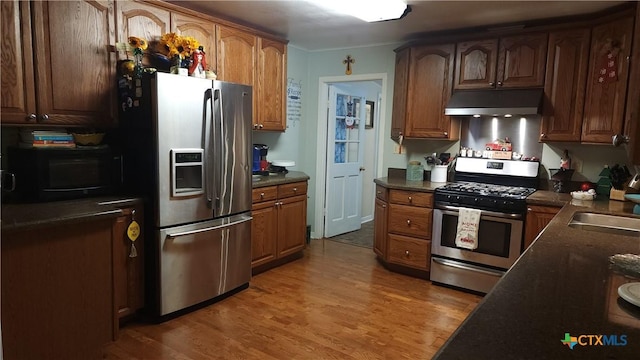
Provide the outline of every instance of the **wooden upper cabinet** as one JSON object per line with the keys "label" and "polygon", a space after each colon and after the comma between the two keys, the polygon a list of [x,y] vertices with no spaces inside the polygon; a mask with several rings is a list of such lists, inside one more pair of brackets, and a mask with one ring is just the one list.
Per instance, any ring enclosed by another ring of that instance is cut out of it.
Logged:
{"label": "wooden upper cabinet", "polygon": [[411,48],[404,48],[396,53],[395,68],[394,90],[393,99],[392,121],[391,128],[391,138],[395,140],[399,140],[399,137],[405,135],[405,131],[407,104],[408,81],[410,56]]}
{"label": "wooden upper cabinet", "polygon": [[[218,25],[216,33],[217,37],[217,56],[220,61],[218,63],[218,71],[217,75],[219,80],[255,86],[256,82],[257,47],[258,38],[254,34],[226,26]],[[254,93],[254,102],[256,98]]]}
{"label": "wooden upper cabinet", "polygon": [[261,38],[259,42],[258,65],[258,78],[257,91],[253,91],[255,97],[257,92],[257,102],[258,106],[254,108],[254,128],[258,130],[285,131],[286,127],[286,83],[287,79],[286,75],[287,65],[287,47],[286,43],[269,39]]}
{"label": "wooden upper cabinet", "polygon": [[237,29],[220,25],[216,25],[218,70],[217,76],[218,80],[231,82],[253,86],[252,102],[253,116],[252,124],[256,125],[258,121],[257,113],[258,111],[258,99],[259,95],[256,88],[257,83],[256,79],[257,75],[258,37],[254,34]]}
{"label": "wooden upper cabinet", "polygon": [[568,141],[579,142],[581,135],[585,92],[586,86],[590,39],[590,29],[584,28],[553,32],[549,33],[549,39],[544,94],[543,115],[541,125],[540,141]]}
{"label": "wooden upper cabinet", "polygon": [[444,109],[451,96],[452,91],[455,50],[455,44],[446,44],[444,45],[428,45],[412,47],[411,51],[408,82],[406,122],[405,127],[406,137],[443,139],[454,140],[459,138],[459,127],[456,120],[444,115]]}
{"label": "wooden upper cabinet", "polygon": [[[629,71],[629,57],[631,49],[634,20],[633,16],[622,17],[594,27],[592,33],[590,61],[585,102],[584,119],[582,131],[582,142],[605,143],[611,143],[613,135],[622,134],[625,111],[625,104]],[[600,72],[607,66],[607,61],[612,61],[613,68],[609,70],[615,70],[615,77],[608,77],[609,71]]]}
{"label": "wooden upper cabinet", "polygon": [[525,35],[506,37],[501,38],[499,44],[498,66],[497,71],[498,76],[496,85],[502,87],[542,87],[544,84],[547,44],[547,33]]}
{"label": "wooden upper cabinet", "polygon": [[39,2],[14,1],[8,2],[2,1],[2,124],[29,124],[77,126],[97,126],[110,127],[114,125],[115,92],[114,88],[115,60],[107,48],[114,43],[115,29],[113,15],[113,1]]}
{"label": "wooden upper cabinet", "polygon": [[1,97],[2,107],[0,111],[1,120],[3,124],[14,123],[20,124],[25,123],[35,123],[36,111],[36,105],[32,47],[31,21],[30,14],[30,1],[0,1],[0,7],[2,23],[2,38],[1,51],[2,55],[1,66]]}
{"label": "wooden upper cabinet", "polygon": [[490,88],[495,87],[496,79],[496,68],[498,53],[498,39],[490,39],[486,40],[461,42],[457,44],[456,61],[456,78],[454,86],[455,89],[467,89]]}
{"label": "wooden upper cabinet", "polygon": [[[151,41],[154,39],[158,39],[164,34],[170,32],[170,12],[164,9],[143,3],[130,1],[118,1],[117,6],[118,42],[127,42],[129,36],[136,36]],[[150,51],[146,51],[143,60],[143,65],[148,66],[151,62],[148,57]],[[126,55],[122,52],[118,53],[120,59],[125,59]]]}
{"label": "wooden upper cabinet", "polygon": [[199,18],[178,13],[171,13],[171,32],[184,36],[190,36],[197,40],[202,45],[204,49],[208,69],[217,73],[216,52],[216,44],[215,23]]}
{"label": "wooden upper cabinet", "polygon": [[499,39],[490,39],[461,42],[457,44],[456,60],[456,78],[454,86],[455,90],[466,89],[485,89],[505,87],[543,87],[547,42],[547,33],[523,35],[503,37]]}

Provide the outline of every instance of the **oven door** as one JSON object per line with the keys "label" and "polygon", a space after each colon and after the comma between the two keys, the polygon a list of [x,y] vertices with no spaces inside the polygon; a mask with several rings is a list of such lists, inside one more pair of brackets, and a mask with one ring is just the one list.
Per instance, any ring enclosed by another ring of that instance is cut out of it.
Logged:
{"label": "oven door", "polygon": [[433,212],[432,256],[439,256],[496,268],[509,269],[521,254],[523,235],[523,215],[517,214],[508,214],[486,211],[482,210],[478,231],[478,247],[474,250],[463,249],[456,246],[455,241],[457,229],[459,208],[452,206],[436,206]]}

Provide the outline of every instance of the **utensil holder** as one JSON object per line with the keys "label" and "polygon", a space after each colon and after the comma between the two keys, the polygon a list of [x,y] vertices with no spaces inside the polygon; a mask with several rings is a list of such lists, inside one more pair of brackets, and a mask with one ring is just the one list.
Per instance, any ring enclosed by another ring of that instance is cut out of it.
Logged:
{"label": "utensil holder", "polygon": [[447,182],[447,177],[448,165],[436,165],[432,168],[431,172],[431,176],[430,181],[433,182]]}

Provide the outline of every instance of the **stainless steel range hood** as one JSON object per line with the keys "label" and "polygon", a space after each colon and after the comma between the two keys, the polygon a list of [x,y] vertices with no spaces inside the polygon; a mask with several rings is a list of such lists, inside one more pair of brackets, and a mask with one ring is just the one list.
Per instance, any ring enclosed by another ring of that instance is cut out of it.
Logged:
{"label": "stainless steel range hood", "polygon": [[543,92],[543,88],[537,88],[533,89],[507,89],[467,90],[455,91],[445,109],[445,115],[458,115],[462,116],[485,115],[493,116],[514,115],[524,115],[541,114],[541,108]]}

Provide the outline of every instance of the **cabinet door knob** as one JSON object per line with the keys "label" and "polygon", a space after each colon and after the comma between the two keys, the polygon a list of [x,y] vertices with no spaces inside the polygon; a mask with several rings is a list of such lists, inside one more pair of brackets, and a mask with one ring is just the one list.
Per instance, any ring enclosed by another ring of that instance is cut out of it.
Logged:
{"label": "cabinet door knob", "polygon": [[30,114],[29,114],[27,118],[27,120],[36,120],[37,118],[36,114],[32,114],[34,113]]}
{"label": "cabinet door knob", "polygon": [[495,83],[493,82],[489,82],[489,84],[491,87],[495,86]]}
{"label": "cabinet door knob", "polygon": [[48,114],[44,114],[41,116],[41,120],[44,121],[50,120],[49,119],[49,118]]}
{"label": "cabinet door knob", "polygon": [[412,197],[410,196],[408,196],[408,201],[411,202],[412,202]]}
{"label": "cabinet door knob", "polygon": [[293,188],[293,192],[297,192],[298,189],[297,188]]}
{"label": "cabinet door knob", "polygon": [[503,86],[503,82],[502,81],[498,81],[497,85],[499,86]]}
{"label": "cabinet door knob", "polygon": [[263,197],[264,199],[265,194],[263,191],[262,193],[260,193],[261,200]]}
{"label": "cabinet door knob", "polygon": [[377,193],[379,196],[382,192],[381,191],[377,191]]}
{"label": "cabinet door knob", "polygon": [[546,139],[547,137],[547,135],[543,133],[540,135],[541,140],[542,139]]}
{"label": "cabinet door knob", "polygon": [[446,137],[448,136],[448,132],[445,131],[443,134],[445,138]]}
{"label": "cabinet door knob", "polygon": [[626,143],[629,143],[630,139],[629,136],[620,134],[615,134],[617,135],[612,136],[612,144],[616,147]]}
{"label": "cabinet door knob", "polygon": [[411,224],[411,220],[408,219],[407,221],[407,225],[410,226]]}
{"label": "cabinet door knob", "polygon": [[382,208],[386,208],[387,206],[388,205],[384,204],[383,203]]}
{"label": "cabinet door knob", "polygon": [[253,124],[253,128],[256,129],[257,129],[258,125],[259,124]]}
{"label": "cabinet door knob", "polygon": [[259,124],[258,127],[261,129],[264,127],[263,124]]}
{"label": "cabinet door knob", "polygon": [[405,256],[408,257],[410,256],[410,252],[407,250],[405,250]]}

